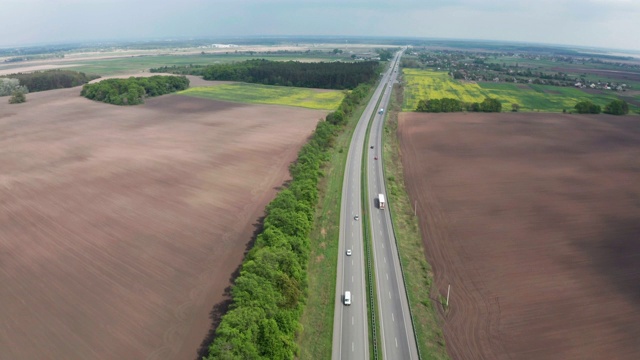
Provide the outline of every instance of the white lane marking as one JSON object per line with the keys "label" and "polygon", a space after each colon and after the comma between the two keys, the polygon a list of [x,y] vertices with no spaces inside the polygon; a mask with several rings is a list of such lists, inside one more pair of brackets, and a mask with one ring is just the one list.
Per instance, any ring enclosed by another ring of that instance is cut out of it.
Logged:
{"label": "white lane marking", "polygon": [[394,315],[392,312],[392,321],[394,321],[395,323]]}
{"label": "white lane marking", "polygon": [[386,273],[386,278],[388,281],[388,273]]}
{"label": "white lane marking", "polygon": [[354,261],[352,259],[352,265],[354,265]]}
{"label": "white lane marking", "polygon": [[384,261],[386,264],[387,260],[386,262],[386,257],[384,257]]}
{"label": "white lane marking", "polygon": [[354,282],[354,276],[352,276],[352,282]]}
{"label": "white lane marking", "polygon": [[[352,352],[354,352],[354,342],[352,342]],[[397,343],[397,340],[396,341]]]}
{"label": "white lane marking", "polygon": [[397,338],[396,336],[395,341],[396,347],[398,347]]}
{"label": "white lane marking", "polygon": [[354,325],[354,318],[352,315],[352,325]]}
{"label": "white lane marking", "polygon": [[391,292],[389,292],[389,297],[391,300]]}

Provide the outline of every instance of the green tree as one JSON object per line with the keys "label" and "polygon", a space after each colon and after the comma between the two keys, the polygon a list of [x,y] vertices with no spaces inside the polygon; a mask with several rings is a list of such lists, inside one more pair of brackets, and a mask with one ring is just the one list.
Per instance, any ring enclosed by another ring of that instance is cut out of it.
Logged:
{"label": "green tree", "polygon": [[518,112],[520,108],[520,105],[516,103],[512,103],[511,106],[512,108],[512,112]]}
{"label": "green tree", "polygon": [[582,114],[599,114],[601,111],[601,107],[589,101],[581,101],[576,104],[574,108],[575,108],[576,112]]}
{"label": "green tree", "polygon": [[19,90],[17,90],[13,92],[11,97],[9,99],[9,104],[13,104],[22,103],[26,102],[26,97],[23,91]]}
{"label": "green tree", "polygon": [[629,107],[626,101],[622,100],[614,100],[605,106],[604,112],[608,114],[617,115],[624,115],[629,113]]}
{"label": "green tree", "polygon": [[11,78],[0,78],[0,96],[7,96],[11,95],[16,91],[20,91],[24,93],[24,94],[28,93],[27,87],[20,85],[19,79]]}
{"label": "green tree", "polygon": [[492,98],[488,97],[483,100],[483,101],[480,105],[480,111],[485,112],[501,112],[502,106],[502,105],[499,100]]}

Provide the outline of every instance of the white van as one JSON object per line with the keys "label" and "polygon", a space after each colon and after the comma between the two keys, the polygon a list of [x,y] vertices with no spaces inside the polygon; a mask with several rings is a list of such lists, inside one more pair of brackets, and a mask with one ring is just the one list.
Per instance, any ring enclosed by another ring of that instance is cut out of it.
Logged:
{"label": "white van", "polygon": [[350,291],[345,291],[344,298],[344,305],[351,305],[351,295]]}

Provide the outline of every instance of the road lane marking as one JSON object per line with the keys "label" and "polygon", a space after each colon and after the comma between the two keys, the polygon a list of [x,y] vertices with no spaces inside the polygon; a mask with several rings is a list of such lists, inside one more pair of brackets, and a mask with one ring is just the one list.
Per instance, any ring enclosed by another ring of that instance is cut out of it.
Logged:
{"label": "road lane marking", "polygon": [[386,278],[388,281],[388,273],[386,273]]}
{"label": "road lane marking", "polygon": [[354,316],[352,316],[352,325],[354,325]]}
{"label": "road lane marking", "polygon": [[389,297],[391,300],[391,292],[389,292]]}
{"label": "road lane marking", "polygon": [[392,312],[392,321],[394,321],[395,323],[394,315]]}
{"label": "road lane marking", "polygon": [[398,347],[397,337],[396,336],[395,341],[396,347]]}
{"label": "road lane marking", "polygon": [[352,284],[354,281],[354,276],[352,276]]}
{"label": "road lane marking", "polygon": [[356,351],[354,349],[354,342],[352,342],[352,352]]}
{"label": "road lane marking", "polygon": [[384,262],[386,263],[387,262],[386,259],[386,255],[384,258]]}

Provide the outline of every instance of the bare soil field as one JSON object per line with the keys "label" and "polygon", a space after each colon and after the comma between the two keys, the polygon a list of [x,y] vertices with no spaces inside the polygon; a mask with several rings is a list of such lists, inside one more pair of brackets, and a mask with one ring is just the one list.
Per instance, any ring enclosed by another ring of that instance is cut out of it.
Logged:
{"label": "bare soil field", "polygon": [[590,116],[551,114],[437,114],[401,113],[399,132],[405,176],[410,195],[418,204],[417,209],[427,257],[435,274],[435,288],[444,297],[451,283],[450,307],[445,311],[440,306],[448,352],[455,359],[640,359],[640,177],[640,121],[634,116],[618,117],[606,115]]}
{"label": "bare soil field", "polygon": [[137,107],[120,107],[87,100],[79,96],[80,87],[29,94],[26,104],[9,105],[5,96],[0,101],[0,359],[194,359],[211,326],[210,312],[225,300],[225,292],[262,217],[265,206],[288,177],[288,166],[325,112],[288,107],[234,104],[173,95],[150,99]]}

